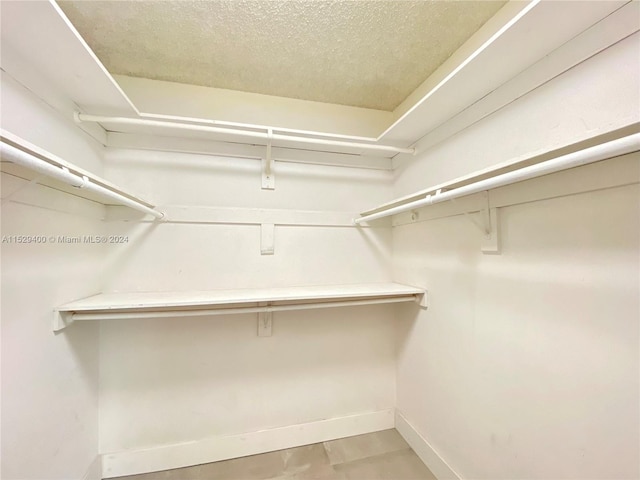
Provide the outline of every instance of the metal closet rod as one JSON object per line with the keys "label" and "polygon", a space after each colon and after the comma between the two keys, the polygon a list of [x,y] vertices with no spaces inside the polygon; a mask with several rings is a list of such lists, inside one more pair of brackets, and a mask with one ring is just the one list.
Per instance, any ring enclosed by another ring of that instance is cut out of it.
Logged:
{"label": "metal closet rod", "polygon": [[359,224],[434,204],[518,182],[563,170],[580,166],[640,150],[640,132],[628,136],[591,147],[550,160],[516,170],[444,192],[438,191],[434,194],[428,194],[424,198],[355,219],[354,223]]}
{"label": "metal closet rod", "polygon": [[290,141],[300,143],[355,148],[377,151],[395,153],[415,154],[416,150],[413,148],[405,148],[386,145],[371,144],[355,142],[340,141],[280,134],[275,133],[271,135],[267,132],[262,132],[184,123],[122,117],[111,117],[90,115],[77,112],[74,115],[76,122],[84,122],[109,123],[123,125],[132,125],[145,126],[166,127],[184,130],[233,135],[263,139],[267,141],[272,140]]}
{"label": "metal closet rod", "polygon": [[96,193],[113,200],[121,204],[151,215],[158,219],[163,218],[164,214],[138,202],[106,188],[100,185],[93,183],[85,176],[80,176],[72,173],[67,169],[63,167],[58,167],[49,163],[44,160],[17,148],[3,141],[1,144],[1,155],[4,159],[65,183],[77,188]]}

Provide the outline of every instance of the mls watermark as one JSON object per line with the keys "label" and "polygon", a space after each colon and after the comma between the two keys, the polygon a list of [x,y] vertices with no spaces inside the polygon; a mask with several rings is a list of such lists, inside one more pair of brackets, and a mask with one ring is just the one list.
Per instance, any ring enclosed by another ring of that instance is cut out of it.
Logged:
{"label": "mls watermark", "polygon": [[129,242],[129,237],[121,235],[34,235],[2,235],[2,244],[91,244],[124,244]]}

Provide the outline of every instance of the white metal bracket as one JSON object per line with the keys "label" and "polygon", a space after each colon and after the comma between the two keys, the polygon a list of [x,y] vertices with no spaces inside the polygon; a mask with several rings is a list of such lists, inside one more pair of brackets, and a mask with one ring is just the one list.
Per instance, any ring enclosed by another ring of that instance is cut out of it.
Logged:
{"label": "white metal bracket", "polygon": [[271,190],[275,190],[275,181],[273,169],[274,163],[272,156],[272,147],[273,131],[270,127],[267,132],[268,134],[268,140],[266,148],[266,157],[262,159],[262,189]]}
{"label": "white metal bracket", "polygon": [[428,293],[425,289],[424,291],[425,292],[421,294],[416,296],[416,303],[418,303],[422,308],[427,309],[429,305],[428,304]]}
{"label": "white metal bracket", "polygon": [[268,337],[272,336],[272,328],[273,312],[269,310],[258,313],[258,322],[257,333],[259,337]]}
{"label": "white metal bracket", "polygon": [[486,254],[500,254],[499,221],[498,208],[490,208],[489,195],[489,191],[482,192],[483,198],[483,207],[480,211],[481,221],[467,212],[463,212],[464,216],[474,225],[479,229],[483,236],[481,247],[481,251]]}
{"label": "white metal bracket", "polygon": [[481,246],[481,251],[485,254],[500,254],[501,252],[499,229],[499,216],[497,208],[491,208],[486,210],[487,222],[490,227],[484,235]]}
{"label": "white metal bracket", "polygon": [[484,198],[484,207],[481,212],[484,225],[483,234],[484,236],[481,245],[481,251],[485,254],[500,254],[500,246],[499,223],[498,208],[490,208],[489,195],[489,191],[483,192]]}
{"label": "white metal bracket", "polygon": [[274,255],[275,233],[275,224],[261,224],[261,255]]}
{"label": "white metal bracket", "polygon": [[53,315],[54,315],[53,320],[53,331],[57,332],[65,328],[70,325],[73,321],[73,312],[61,312],[57,310],[54,310]]}

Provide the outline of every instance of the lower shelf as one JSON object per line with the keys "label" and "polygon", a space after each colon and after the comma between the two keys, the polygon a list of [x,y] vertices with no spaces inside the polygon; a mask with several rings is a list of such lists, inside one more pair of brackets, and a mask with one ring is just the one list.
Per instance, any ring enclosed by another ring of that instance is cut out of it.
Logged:
{"label": "lower shelf", "polygon": [[426,291],[420,288],[394,283],[375,283],[373,284],[359,284],[250,289],[174,292],[111,293],[95,295],[60,306],[55,310],[53,330],[58,331],[75,321],[173,317],[180,316],[202,316],[226,314],[254,313],[294,310],[415,301],[426,308]]}

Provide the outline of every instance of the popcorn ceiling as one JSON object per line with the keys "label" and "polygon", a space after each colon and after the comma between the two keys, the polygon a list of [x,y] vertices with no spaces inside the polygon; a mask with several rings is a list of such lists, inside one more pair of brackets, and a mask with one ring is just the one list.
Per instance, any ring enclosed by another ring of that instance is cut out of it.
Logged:
{"label": "popcorn ceiling", "polygon": [[59,1],[60,6],[83,37],[111,73],[138,77],[392,111],[506,2],[502,1],[278,1],[230,1]]}

